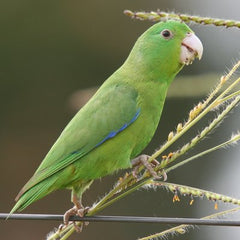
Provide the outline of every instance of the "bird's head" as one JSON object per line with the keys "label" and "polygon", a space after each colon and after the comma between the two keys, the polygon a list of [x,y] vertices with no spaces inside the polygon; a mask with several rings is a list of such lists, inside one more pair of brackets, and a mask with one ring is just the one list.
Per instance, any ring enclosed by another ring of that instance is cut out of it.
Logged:
{"label": "bird's head", "polygon": [[154,75],[159,74],[159,77],[164,78],[174,77],[181,69],[184,65],[188,65],[192,63],[195,58],[201,59],[203,52],[203,46],[200,40],[194,33],[185,23],[178,21],[172,20],[164,22],[160,22],[156,24],[151,27],[140,36],[135,45],[129,57],[132,62],[135,62],[136,66],[145,70],[153,74]]}

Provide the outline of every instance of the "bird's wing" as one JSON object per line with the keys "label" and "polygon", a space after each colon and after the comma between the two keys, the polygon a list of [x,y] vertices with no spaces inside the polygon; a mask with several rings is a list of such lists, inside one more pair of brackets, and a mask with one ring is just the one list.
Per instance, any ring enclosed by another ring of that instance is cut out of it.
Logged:
{"label": "bird's wing", "polygon": [[94,96],[76,115],[69,123],[63,131],[33,176],[22,189],[17,197],[17,199],[25,192],[33,186],[61,170],[80,159],[92,150],[101,146],[105,141],[109,141],[123,131],[137,119],[141,111],[138,105],[138,94],[136,90],[127,85],[121,84],[117,84],[113,86],[106,86],[100,89]]}

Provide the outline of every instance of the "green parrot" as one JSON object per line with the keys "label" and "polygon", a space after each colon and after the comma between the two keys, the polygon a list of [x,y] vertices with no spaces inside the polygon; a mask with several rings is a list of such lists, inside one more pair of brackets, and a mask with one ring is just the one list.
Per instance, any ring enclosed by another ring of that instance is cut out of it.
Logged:
{"label": "green parrot", "polygon": [[[121,67],[117,70],[106,80],[95,94],[68,124],[45,157],[32,177],[21,190],[16,198],[17,202],[10,213],[21,211],[34,202],[59,189],[72,189],[72,200],[74,207],[65,213],[65,223],[68,222],[69,215],[77,214],[83,216],[85,212],[81,200],[82,194],[91,184],[94,180],[110,174],[117,170],[128,168],[140,162],[147,166],[147,155],[141,155],[136,158],[148,144],[152,138],[158,125],[169,85],[183,66],[192,63],[195,57],[201,59],[203,48],[201,41],[186,24],[175,20],[156,23],[139,37],[128,57]],[[147,168],[157,178],[157,174],[149,167]]]}

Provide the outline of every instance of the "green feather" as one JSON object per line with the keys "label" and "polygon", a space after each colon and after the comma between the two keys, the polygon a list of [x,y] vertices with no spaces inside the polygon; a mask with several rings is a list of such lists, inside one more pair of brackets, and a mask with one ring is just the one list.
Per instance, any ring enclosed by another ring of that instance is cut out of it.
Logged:
{"label": "green feather", "polygon": [[[125,63],[111,76],[107,79],[97,92],[91,99],[76,115],[70,122],[63,131],[32,177],[23,188],[18,195],[16,200],[18,201],[10,213],[12,213],[17,210],[22,210],[35,201],[60,188],[69,188],[78,194],[79,198],[84,191],[90,184],[93,180],[104,176],[110,174],[119,169],[127,168],[131,166],[130,160],[136,156],[147,146],[154,134],[160,119],[168,87],[175,76],[181,69],[184,65],[180,61],[180,56],[181,42],[187,33],[192,31],[185,24],[175,21],[169,21],[156,24],[146,31],[137,41]],[[172,38],[168,40],[164,39],[160,33],[165,29],[170,29],[173,34]],[[110,133],[114,133],[112,137],[108,137]]]}
{"label": "green feather", "polygon": [[[117,131],[123,124],[128,122],[133,118],[137,111],[137,94],[135,90],[120,84],[114,86],[116,92],[115,96],[109,93],[114,89],[107,87],[103,87],[104,91],[100,90],[96,94],[88,104],[83,107],[64,130],[43,161],[33,176],[20,192],[21,194],[30,188],[70,165],[78,160],[81,161],[85,155],[94,149],[96,145],[100,142],[112,131]],[[119,99],[121,102],[121,107],[119,107]],[[113,121],[116,116],[117,118]]]}

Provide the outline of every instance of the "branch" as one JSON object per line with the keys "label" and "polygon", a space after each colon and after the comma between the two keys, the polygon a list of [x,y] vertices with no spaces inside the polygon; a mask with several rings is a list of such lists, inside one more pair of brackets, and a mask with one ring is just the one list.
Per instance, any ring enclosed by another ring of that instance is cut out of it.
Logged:
{"label": "branch", "polygon": [[175,12],[170,13],[158,10],[155,12],[156,11],[146,12],[144,11],[134,12],[130,10],[126,10],[125,9],[124,14],[134,19],[143,20],[148,20],[153,22],[162,21],[168,19],[179,19],[185,22],[194,22],[200,24],[206,25],[223,26],[228,28],[233,27],[235,27],[240,28],[240,22],[235,20],[230,20],[214,18],[195,16],[194,16],[186,14],[182,14],[174,13]]}

